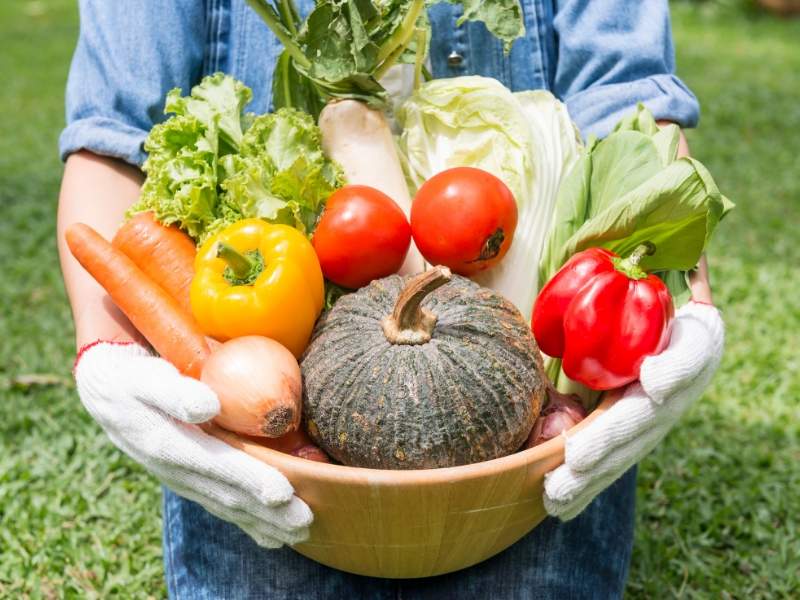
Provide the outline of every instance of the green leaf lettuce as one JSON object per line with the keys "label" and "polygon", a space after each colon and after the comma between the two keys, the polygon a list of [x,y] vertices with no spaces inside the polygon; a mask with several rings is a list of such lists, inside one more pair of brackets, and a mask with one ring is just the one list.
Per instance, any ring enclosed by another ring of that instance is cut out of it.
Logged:
{"label": "green leaf lettuce", "polygon": [[148,158],[143,166],[147,176],[139,200],[128,213],[152,210],[159,221],[166,224],[177,224],[198,242],[241,218],[258,217],[272,222],[289,224],[310,236],[329,195],[344,184],[342,170],[322,153],[320,132],[310,116],[294,109],[280,109],[275,113],[257,116],[243,113],[244,107],[251,96],[250,89],[231,77],[217,74],[205,78],[187,97],[181,97],[179,90],[170,91],[165,110],[177,113],[152,129],[145,142]]}

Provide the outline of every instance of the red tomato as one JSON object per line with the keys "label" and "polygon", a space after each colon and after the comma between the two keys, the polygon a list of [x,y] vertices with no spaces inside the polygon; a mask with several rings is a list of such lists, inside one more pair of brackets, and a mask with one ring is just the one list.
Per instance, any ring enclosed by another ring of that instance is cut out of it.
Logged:
{"label": "red tomato", "polygon": [[421,186],[412,204],[411,217],[411,226],[413,238],[418,248],[427,261],[435,265],[441,264],[462,275],[469,275],[487,269],[501,260],[511,245],[517,222],[517,206],[512,193],[500,179],[483,170],[469,167],[458,167],[443,171],[432,177]]}
{"label": "red tomato", "polygon": [[411,238],[411,229],[404,212],[389,196],[372,187],[359,185],[349,185],[338,190],[330,196],[312,239],[324,276],[336,284],[353,289],[362,287],[373,280],[395,273],[401,266],[409,249]]}

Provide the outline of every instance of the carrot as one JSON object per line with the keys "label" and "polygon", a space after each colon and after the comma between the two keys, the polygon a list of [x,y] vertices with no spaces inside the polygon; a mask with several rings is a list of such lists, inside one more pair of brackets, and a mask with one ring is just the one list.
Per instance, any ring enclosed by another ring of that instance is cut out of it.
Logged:
{"label": "carrot", "polygon": [[196,253],[196,247],[192,239],[176,226],[166,226],[156,221],[151,212],[144,212],[136,215],[120,227],[112,241],[112,245],[125,254],[148,276],[174,298],[187,314],[192,314],[191,309],[189,291],[194,273],[194,261]]}
{"label": "carrot", "polygon": [[199,379],[204,362],[210,354],[210,349],[202,332],[189,313],[185,312],[178,301],[152,280],[127,256],[120,250],[114,247],[89,226],[81,223],[76,223],[67,228],[65,236],[68,247],[77,260],[98,282],[107,292],[111,298],[160,355],[176,366],[178,370]]}
{"label": "carrot", "polygon": [[[259,336],[236,338],[223,344],[207,340],[190,313],[180,306],[178,301],[154,281],[125,254],[108,242],[89,226],[79,223],[67,228],[65,236],[68,247],[77,260],[105,289],[116,304],[161,356],[173,364],[183,373],[206,382],[220,398],[220,412],[214,421],[236,433],[276,437],[297,429],[302,409],[301,376],[299,366],[291,353],[275,341]],[[297,448],[300,453],[319,460],[314,448]]]}

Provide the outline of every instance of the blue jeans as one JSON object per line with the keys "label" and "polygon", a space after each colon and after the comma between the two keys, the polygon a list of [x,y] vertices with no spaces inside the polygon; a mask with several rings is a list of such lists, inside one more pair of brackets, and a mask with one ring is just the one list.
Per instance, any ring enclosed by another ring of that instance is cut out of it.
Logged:
{"label": "blue jeans", "polygon": [[456,598],[460,600],[597,599],[607,600],[622,597],[632,549],[636,474],[635,467],[595,499],[577,518],[565,523],[549,517],[524,538],[500,554],[468,569],[435,577],[412,580],[392,580],[363,577],[335,570],[312,561],[286,547],[276,550],[263,550],[237,527],[214,517],[196,504],[164,489],[164,550],[166,579],[170,597],[176,600],[306,600],[383,599],[426,600]]}

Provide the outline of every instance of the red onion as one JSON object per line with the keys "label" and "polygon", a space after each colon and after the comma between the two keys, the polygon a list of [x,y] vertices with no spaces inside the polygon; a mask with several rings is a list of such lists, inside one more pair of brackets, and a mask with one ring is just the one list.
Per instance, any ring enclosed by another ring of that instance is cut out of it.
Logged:
{"label": "red onion", "polygon": [[561,434],[585,418],[587,413],[576,394],[566,395],[549,386],[547,392],[548,399],[547,403],[534,424],[532,431],[525,445],[526,449],[539,445]]}

